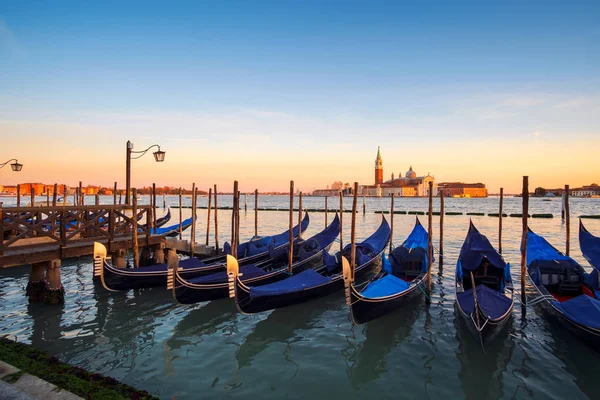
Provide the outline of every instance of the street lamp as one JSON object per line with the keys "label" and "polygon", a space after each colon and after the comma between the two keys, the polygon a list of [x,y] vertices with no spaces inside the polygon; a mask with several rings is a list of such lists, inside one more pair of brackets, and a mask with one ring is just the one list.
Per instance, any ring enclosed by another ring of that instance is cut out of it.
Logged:
{"label": "street lamp", "polygon": [[131,184],[131,159],[138,159],[145,155],[148,151],[154,147],[159,149],[153,153],[156,162],[163,162],[165,157],[165,152],[161,150],[159,145],[155,144],[142,151],[133,151],[133,144],[131,141],[127,141],[126,150],[126,200],[125,204],[130,206],[131,202],[130,198]]}
{"label": "street lamp", "polygon": [[7,165],[9,162],[14,161],[14,163],[10,164],[13,171],[18,172],[22,170],[23,164],[18,163],[17,159],[11,159],[2,164],[0,164],[0,169]]}

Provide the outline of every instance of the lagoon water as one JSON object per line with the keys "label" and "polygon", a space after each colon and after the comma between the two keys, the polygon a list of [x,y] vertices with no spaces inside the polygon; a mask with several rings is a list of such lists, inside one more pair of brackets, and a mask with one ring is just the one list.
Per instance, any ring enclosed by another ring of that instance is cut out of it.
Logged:
{"label": "lagoon water", "polygon": [[[0,334],[39,347],[74,365],[105,374],[166,399],[278,398],[371,398],[494,399],[498,398],[537,399],[597,399],[600,394],[600,354],[578,341],[559,325],[546,320],[538,307],[522,309],[518,299],[508,328],[482,353],[478,344],[454,313],[454,266],[468,227],[469,216],[445,216],[443,266],[437,253],[433,271],[433,291],[430,304],[420,300],[397,312],[361,326],[352,326],[342,293],[289,308],[250,316],[239,314],[229,299],[188,306],[175,304],[169,291],[162,288],[110,293],[92,281],[92,257],[65,260],[61,271],[66,294],[65,306],[30,305],[24,294],[30,267],[17,267],[0,270]],[[530,226],[558,248],[565,249],[565,226],[560,218],[561,200],[544,201],[533,197],[529,213],[553,213],[554,219],[530,219]],[[505,259],[513,264],[513,278],[519,286],[521,218],[504,218],[503,246]],[[572,199],[571,256],[588,268],[579,249],[576,217],[583,214],[600,214],[600,199]],[[372,211],[389,209],[389,199],[368,199],[366,215],[357,214],[357,239],[367,237],[378,225],[382,216]],[[446,211],[498,213],[498,198],[479,199],[446,199]],[[288,213],[282,211],[259,212],[259,234],[279,233],[287,228]],[[413,227],[415,215],[394,215],[394,243],[399,245]],[[472,218],[477,227],[496,245],[498,241],[498,218],[485,216]],[[253,198],[248,196],[248,213],[241,212],[241,239],[251,237],[254,227]],[[396,210],[426,211],[427,199],[396,199]],[[259,207],[284,208],[288,205],[286,196],[260,196]],[[220,243],[228,240],[231,212],[219,210]],[[324,227],[325,213],[312,213],[308,237]],[[505,198],[505,213],[520,213],[521,198]],[[198,210],[198,237],[203,237],[206,227],[206,210]],[[324,198],[304,198],[305,208],[323,208]],[[583,220],[590,231],[600,236],[600,220]],[[344,242],[348,243],[351,213],[344,213]],[[439,217],[434,217],[434,247],[439,244]],[[229,197],[221,196],[219,206],[232,204]],[[167,204],[177,204],[177,197],[167,197]],[[337,199],[330,199],[330,208],[337,207]],[[345,208],[351,207],[351,199],[345,198]],[[183,209],[183,217],[190,216],[190,209]],[[201,198],[198,205],[206,205],[206,198]],[[174,222],[178,217],[177,209],[173,209]],[[439,199],[434,199],[434,208],[438,209]],[[101,200],[111,204],[112,196]],[[428,217],[420,217],[426,227]]]}

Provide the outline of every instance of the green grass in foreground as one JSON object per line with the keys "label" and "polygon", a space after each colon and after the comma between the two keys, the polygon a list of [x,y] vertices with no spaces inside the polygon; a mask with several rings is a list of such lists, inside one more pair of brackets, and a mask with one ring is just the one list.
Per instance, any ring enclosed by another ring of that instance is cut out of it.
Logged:
{"label": "green grass in foreground", "polygon": [[[141,391],[119,382],[115,379],[81,369],[59,361],[54,357],[45,352],[31,346],[9,340],[5,338],[0,338],[0,360],[12,365],[26,373],[36,376],[85,399],[102,400],[133,399],[157,399],[145,391]],[[11,379],[7,376],[6,380]]]}

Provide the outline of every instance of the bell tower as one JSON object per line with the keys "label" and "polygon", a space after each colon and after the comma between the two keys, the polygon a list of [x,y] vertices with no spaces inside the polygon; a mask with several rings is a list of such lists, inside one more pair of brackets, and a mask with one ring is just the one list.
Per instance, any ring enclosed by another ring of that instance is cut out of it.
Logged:
{"label": "bell tower", "polygon": [[383,183],[383,171],[382,160],[379,145],[377,155],[375,162],[375,185]]}

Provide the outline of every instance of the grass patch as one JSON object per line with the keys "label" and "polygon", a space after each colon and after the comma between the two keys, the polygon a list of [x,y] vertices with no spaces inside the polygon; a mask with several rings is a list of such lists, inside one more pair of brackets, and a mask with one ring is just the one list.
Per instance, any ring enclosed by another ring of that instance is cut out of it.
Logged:
{"label": "grass patch", "polygon": [[[45,352],[37,349],[32,346],[12,341],[5,338],[0,338],[0,360],[20,369],[24,373],[29,373],[83,398],[94,400],[111,400],[130,399],[141,400],[158,399],[145,391],[138,390],[128,385],[121,383],[115,379],[98,374],[89,372],[81,368],[72,366],[62,362]],[[18,380],[18,373],[7,376],[6,380],[11,379]]]}

